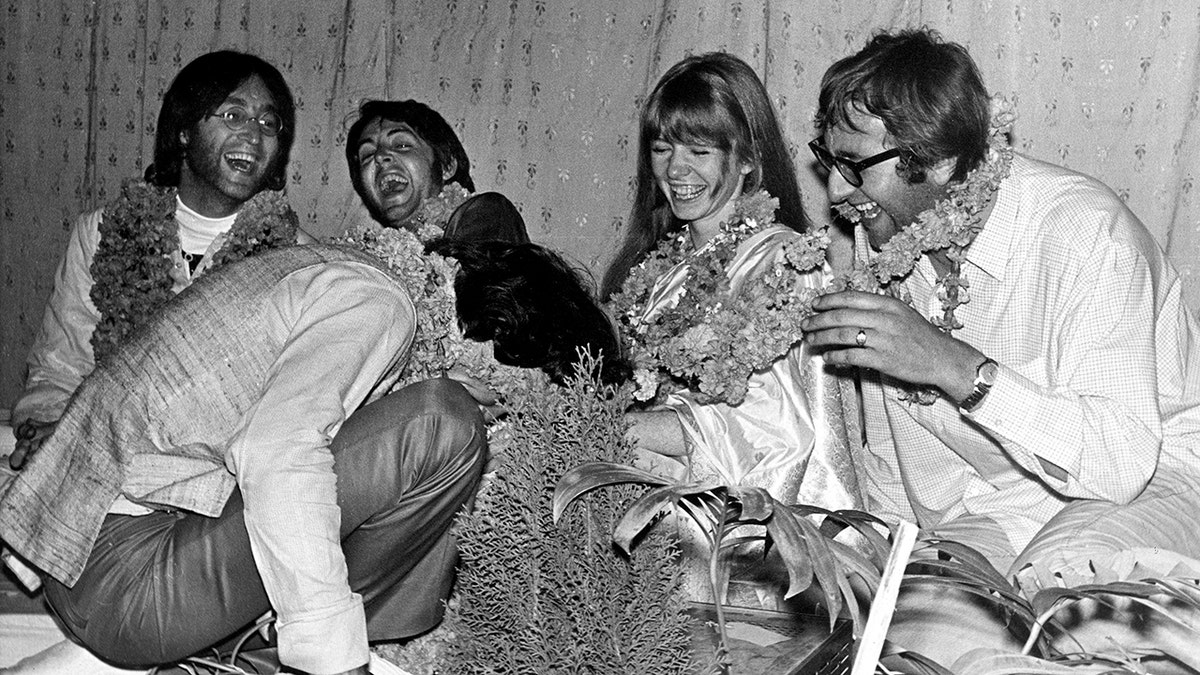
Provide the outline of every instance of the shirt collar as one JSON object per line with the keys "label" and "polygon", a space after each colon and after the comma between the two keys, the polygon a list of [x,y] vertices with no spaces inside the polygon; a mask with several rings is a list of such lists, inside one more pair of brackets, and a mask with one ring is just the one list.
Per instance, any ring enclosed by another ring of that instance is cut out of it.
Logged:
{"label": "shirt collar", "polygon": [[1024,158],[1014,153],[1011,170],[998,189],[995,204],[982,229],[967,251],[966,262],[996,280],[1003,281],[1008,262],[1011,257],[1012,246],[1018,230],[1017,219],[1019,215],[1020,169],[1024,164]]}

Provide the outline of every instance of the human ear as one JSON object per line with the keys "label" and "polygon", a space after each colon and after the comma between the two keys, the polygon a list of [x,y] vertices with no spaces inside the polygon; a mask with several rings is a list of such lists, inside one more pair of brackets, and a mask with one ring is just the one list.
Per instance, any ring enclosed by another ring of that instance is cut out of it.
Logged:
{"label": "human ear", "polygon": [[451,156],[442,170],[442,174],[441,178],[443,183],[447,182],[452,177],[457,173],[457,160]]}
{"label": "human ear", "polygon": [[931,182],[939,186],[944,186],[949,183],[955,171],[957,163],[957,157],[943,158],[930,168],[928,175]]}

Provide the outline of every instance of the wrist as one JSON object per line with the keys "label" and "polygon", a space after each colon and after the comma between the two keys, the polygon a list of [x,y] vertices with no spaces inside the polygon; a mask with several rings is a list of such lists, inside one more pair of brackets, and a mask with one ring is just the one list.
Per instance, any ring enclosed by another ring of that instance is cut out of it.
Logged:
{"label": "wrist", "polygon": [[990,358],[986,358],[977,366],[970,393],[959,401],[958,406],[961,411],[969,413],[974,412],[983,402],[994,385],[999,369],[998,363]]}

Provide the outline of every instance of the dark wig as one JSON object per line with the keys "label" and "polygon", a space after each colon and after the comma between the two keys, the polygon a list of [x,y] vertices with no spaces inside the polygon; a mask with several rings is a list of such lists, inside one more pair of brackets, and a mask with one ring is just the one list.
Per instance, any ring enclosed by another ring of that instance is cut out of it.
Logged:
{"label": "dark wig", "polygon": [[467,242],[443,239],[430,243],[428,250],[457,260],[461,268],[455,283],[459,324],[466,338],[481,342],[491,340],[497,360],[507,365],[540,369],[559,385],[575,373],[580,351],[588,352],[600,362],[600,380],[608,384],[617,384],[630,378],[631,368],[623,358],[616,333],[607,315],[598,305],[578,272],[553,251],[535,244],[513,244],[496,241]]}
{"label": "dark wig", "polygon": [[[434,179],[440,187],[446,183],[456,182],[468,191],[475,192],[475,185],[470,174],[470,162],[464,147],[452,128],[440,114],[425,104],[412,100],[397,101],[369,100],[361,104],[357,118],[349,128],[345,148],[345,154],[350,177],[355,190],[360,196],[365,193],[361,181],[361,169],[357,154],[362,134],[368,124],[375,120],[384,120],[406,124],[432,148],[434,159],[432,169]],[[452,164],[456,165],[456,171],[450,178],[443,181],[443,171]],[[383,214],[371,213],[376,220],[384,222]]]}
{"label": "dark wig", "polygon": [[185,148],[180,134],[193,133],[199,122],[216,110],[231,93],[254,75],[259,76],[274,100],[276,111],[282,122],[282,128],[278,135],[278,152],[266,174],[266,188],[282,190],[286,184],[286,170],[295,134],[295,102],[282,74],[273,66],[257,56],[233,51],[216,51],[198,57],[185,66],[176,76],[164,96],[158,119],[153,162],[145,172],[146,181],[161,187],[178,187]]}
{"label": "dark wig", "polygon": [[989,97],[976,64],[962,45],[943,41],[936,32],[926,28],[877,35],[859,52],[836,62],[827,70],[821,82],[816,121],[818,132],[823,134],[832,127],[839,126],[857,130],[851,122],[851,115],[857,111],[880,118],[894,146],[901,150],[901,160],[896,170],[911,183],[923,182],[929,169],[945,159],[956,159],[952,180],[961,181],[986,158],[989,120]]}
{"label": "dark wig", "polygon": [[709,53],[687,58],[673,66],[660,79],[641,110],[635,199],[623,244],[604,276],[602,297],[606,299],[619,290],[629,271],[661,240],[684,225],[674,217],[668,201],[655,182],[650,159],[651,145],[658,139],[682,143],[697,143],[721,148],[737,160],[754,167],[743,184],[743,195],[763,189],[779,200],[778,221],[798,231],[805,231],[809,223],[804,213],[794,165],[765,87],[748,63],[726,53]]}

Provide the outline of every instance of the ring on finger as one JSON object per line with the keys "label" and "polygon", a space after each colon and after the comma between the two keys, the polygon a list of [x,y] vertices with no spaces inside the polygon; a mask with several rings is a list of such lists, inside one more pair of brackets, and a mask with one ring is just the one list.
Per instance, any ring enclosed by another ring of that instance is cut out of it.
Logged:
{"label": "ring on finger", "polygon": [[867,339],[867,334],[864,328],[860,328],[855,338],[855,343],[857,347],[862,348],[866,347]]}

